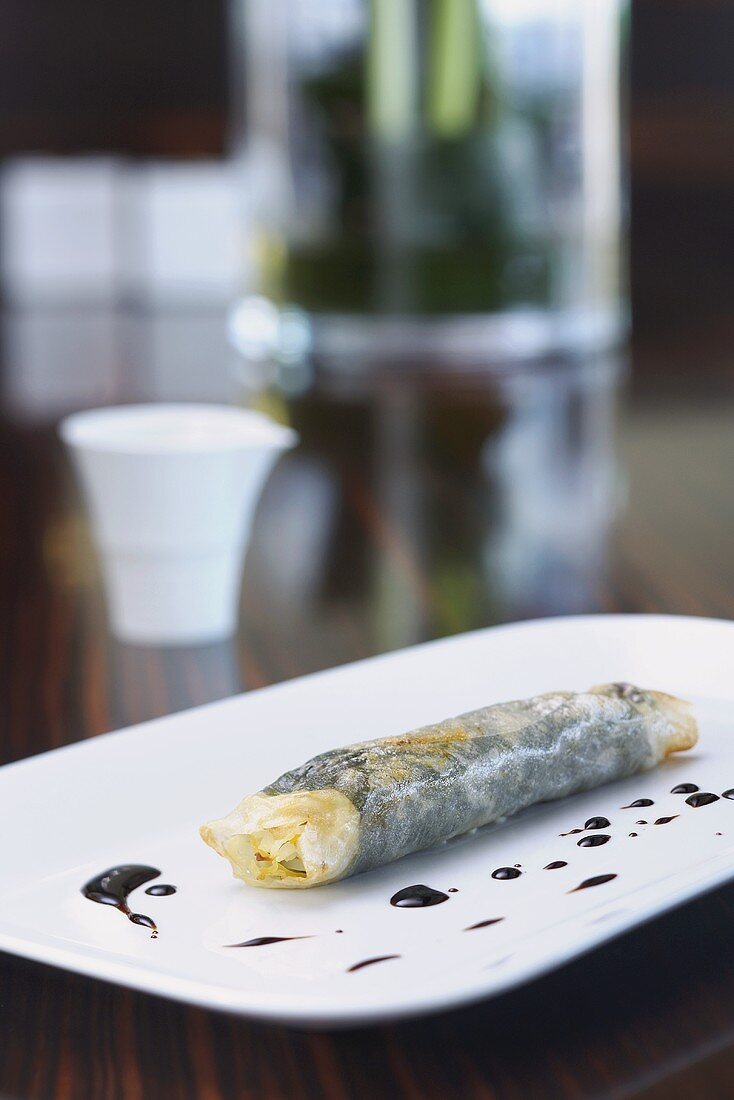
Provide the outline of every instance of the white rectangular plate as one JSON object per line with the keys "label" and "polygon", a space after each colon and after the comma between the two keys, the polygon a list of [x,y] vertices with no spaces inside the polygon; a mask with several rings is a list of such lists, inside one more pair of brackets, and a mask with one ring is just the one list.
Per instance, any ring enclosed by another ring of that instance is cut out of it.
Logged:
{"label": "white rectangular plate", "polygon": [[[723,798],[695,810],[670,790],[683,780],[719,795],[734,784],[734,624],[700,619],[602,616],[522,624],[472,633],[294,681],[69,747],[0,769],[0,948],[19,955],[198,1005],[307,1025],[353,1024],[436,1010],[495,994],[549,970],[623,931],[729,878],[734,870],[734,801]],[[254,890],[231,878],[227,864],[200,842],[198,823],[226,812],[244,796],[316,753],[347,742],[392,734],[493,702],[624,679],[694,700],[701,731],[699,747],[653,771],[558,803],[535,807],[507,822],[345,882],[304,892]],[[132,908],[150,915],[160,926],[157,940],[111,908],[86,901],[79,888],[97,872],[129,861],[152,864],[179,890],[173,897],[148,897],[141,888],[131,896]],[[388,904],[394,891],[419,882],[449,893],[449,901],[429,909],[399,909]],[[609,818],[612,840],[600,847],[578,848],[579,834],[559,836],[598,814]],[[253,948],[226,947],[253,937],[305,937]],[[618,877],[596,888],[571,892],[583,879],[611,872]],[[492,880],[493,868],[521,864],[519,879]],[[349,968],[365,959],[388,955],[396,957],[352,972]],[[621,808],[641,796],[655,804],[639,810]],[[469,931],[468,926],[501,916],[501,922]],[[544,870],[555,859],[568,862],[562,869]],[[657,818],[675,815],[671,823],[655,826]]]}

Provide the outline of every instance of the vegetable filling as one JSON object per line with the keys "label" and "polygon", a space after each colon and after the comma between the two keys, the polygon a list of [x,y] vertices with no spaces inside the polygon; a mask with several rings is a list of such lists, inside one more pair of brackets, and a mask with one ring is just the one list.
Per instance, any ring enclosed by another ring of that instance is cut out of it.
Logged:
{"label": "vegetable filling", "polygon": [[259,831],[251,834],[250,839],[257,865],[256,876],[261,880],[271,877],[283,878],[294,877],[306,877],[306,871],[298,844],[302,831],[308,823],[304,821],[297,826],[298,831],[294,832],[291,824]]}

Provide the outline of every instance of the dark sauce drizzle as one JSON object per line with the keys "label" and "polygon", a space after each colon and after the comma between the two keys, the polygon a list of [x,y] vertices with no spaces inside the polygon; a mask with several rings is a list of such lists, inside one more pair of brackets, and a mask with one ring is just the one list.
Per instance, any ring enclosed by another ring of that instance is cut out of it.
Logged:
{"label": "dark sauce drizzle", "polygon": [[390,900],[391,905],[402,908],[417,908],[433,906],[449,900],[448,895],[422,884],[417,884],[403,889],[395,893]]}
{"label": "dark sauce drizzle", "polygon": [[[154,936],[158,934],[156,924],[149,916],[132,912],[127,903],[128,894],[162,873],[157,869],[146,865],[117,865],[87,882],[80,892],[89,900],[115,907],[134,924],[150,928]],[[417,884],[399,891],[389,900],[393,906],[403,908],[422,908],[440,904],[448,900],[448,895],[424,885]],[[720,796],[709,792],[702,792],[694,783],[681,783],[672,788],[672,794],[687,794],[686,803],[695,809],[718,801]],[[255,947],[312,937],[306,936],[264,936],[225,946],[230,947]],[[606,883],[617,877],[616,873],[590,877],[578,885],[570,893]],[[579,847],[596,847],[606,843],[612,838],[605,833],[581,838],[577,843]],[[153,896],[171,896],[178,891],[172,884],[156,884],[145,889],[146,894]],[[492,872],[492,879],[509,880],[520,877],[522,872],[516,867],[501,867]],[[401,957],[397,955],[387,955],[368,959],[353,965],[347,972],[353,972],[374,964]],[[609,827],[610,821],[601,815],[587,820],[583,829],[595,830]],[[501,917],[484,920],[467,927],[465,931],[487,927],[506,919]],[[654,804],[652,799],[640,798],[621,808],[625,809],[650,806]],[[544,869],[553,870],[568,866],[567,861],[557,860],[546,865]],[[655,825],[667,824],[676,819],[679,815],[657,818]],[[722,792],[721,796],[734,801],[734,787]],[[559,836],[578,835],[585,830],[574,828]],[[647,821],[641,819],[635,824],[646,825]],[[459,892],[453,886],[448,893]],[[629,837],[636,837],[638,833],[630,832]]]}
{"label": "dark sauce drizzle", "polygon": [[387,955],[383,956],[373,957],[357,963],[347,969],[347,973],[355,972],[363,968],[382,962],[400,958],[400,955]]}
{"label": "dark sauce drizzle", "polygon": [[719,800],[719,796],[709,792],[699,792],[690,795],[685,801],[689,805],[694,808],[698,808],[712,803]]}
{"label": "dark sauce drizzle", "polygon": [[155,922],[148,916],[131,912],[126,900],[132,891],[160,875],[160,870],[144,865],[119,865],[103,872],[85,884],[80,891],[86,898],[94,902],[112,906],[122,913],[133,923],[151,929],[154,937],[158,934]]}
{"label": "dark sauce drizzle", "polygon": [[500,867],[493,871],[491,877],[498,880],[507,880],[519,878],[522,872],[518,869],[514,867]]}
{"label": "dark sauce drizzle", "polygon": [[238,943],[223,945],[229,948],[241,948],[266,946],[272,944],[294,940],[299,940],[313,937],[307,936],[291,936],[287,937],[273,936],[255,937],[254,938]]}
{"label": "dark sauce drizzle", "polygon": [[595,831],[604,829],[610,827],[610,822],[606,817],[600,816],[594,817],[587,820],[584,827],[587,830],[591,830]]}
{"label": "dark sauce drizzle", "polygon": [[616,878],[618,874],[614,873],[605,874],[594,876],[583,881],[569,893],[577,892],[584,889],[604,884]]}
{"label": "dark sauce drizzle", "polygon": [[612,837],[608,834],[596,834],[592,835],[586,836],[577,841],[577,845],[581,847],[594,847],[602,845],[608,842]]}

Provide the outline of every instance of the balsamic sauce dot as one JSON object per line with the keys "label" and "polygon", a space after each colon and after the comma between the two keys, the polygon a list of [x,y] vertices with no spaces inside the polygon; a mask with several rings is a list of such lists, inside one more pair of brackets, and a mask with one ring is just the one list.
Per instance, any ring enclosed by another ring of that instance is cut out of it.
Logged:
{"label": "balsamic sauce dot", "polygon": [[514,867],[501,867],[493,871],[491,877],[494,879],[503,880],[515,879],[521,876],[521,871]]}
{"label": "balsamic sauce dot", "polygon": [[500,922],[506,918],[501,917],[499,918],[492,918],[483,920],[467,927],[464,931],[476,930],[490,926]]}
{"label": "balsamic sauce dot", "polygon": [[598,816],[587,819],[584,828],[587,830],[593,830],[595,831],[604,829],[610,827],[610,821],[606,818],[602,816]]}
{"label": "balsamic sauce dot", "polygon": [[157,932],[157,928],[155,922],[150,918],[142,914],[138,914],[132,913],[128,919],[133,923],[137,925],[147,927],[151,929],[155,932]]}
{"label": "balsamic sauce dot", "polygon": [[548,870],[557,869],[567,866],[567,861],[560,860],[556,860],[546,865],[544,869]]}
{"label": "balsamic sauce dot", "polygon": [[648,823],[645,819],[641,819],[637,821],[636,822],[637,825],[647,825]]}
{"label": "balsamic sauce dot", "polygon": [[152,896],[170,896],[176,893],[178,889],[174,886],[169,884],[156,884],[149,887],[145,890],[145,894]]}
{"label": "balsamic sauce dot", "polygon": [[407,887],[395,893],[390,900],[391,905],[402,908],[417,908],[428,907],[442,903],[448,900],[448,895],[422,884]]}
{"label": "balsamic sauce dot", "polygon": [[691,795],[685,800],[687,804],[694,808],[698,808],[712,803],[719,800],[719,796],[709,792],[699,792]]}
{"label": "balsamic sauce dot", "polygon": [[559,834],[559,836],[564,837],[570,835],[574,835],[583,832],[583,829],[579,828],[575,828],[563,833]]}
{"label": "balsamic sauce dot", "polygon": [[372,957],[357,963],[346,969],[348,973],[355,972],[363,968],[382,962],[400,958],[400,955],[386,955],[384,956]]}
{"label": "balsamic sauce dot", "polygon": [[631,832],[627,835],[629,835],[629,837],[636,837],[639,835],[635,832]]}
{"label": "balsamic sauce dot", "polygon": [[669,823],[681,815],[673,815],[659,818],[653,823],[656,825],[663,825]]}
{"label": "balsamic sauce dot", "polygon": [[448,888],[448,893],[460,892],[458,890],[458,888]]}
{"label": "balsamic sauce dot", "polygon": [[701,789],[695,784],[691,783],[681,783],[671,789],[671,794],[688,794],[697,792]]}
{"label": "balsamic sauce dot", "polygon": [[578,886],[573,889],[569,893],[577,892],[584,889],[600,885],[609,882],[617,877],[616,873],[601,874],[603,875],[594,876],[581,882]]}
{"label": "balsamic sauce dot", "polygon": [[602,845],[608,842],[612,838],[607,834],[596,834],[592,835],[586,836],[577,841],[577,845],[581,847],[594,847]]}
{"label": "balsamic sauce dot", "polygon": [[622,809],[631,808],[644,807],[648,807],[654,804],[653,799],[643,798],[635,800],[629,804],[622,807]]}
{"label": "balsamic sauce dot", "polygon": [[729,799],[734,799],[734,788],[730,788],[722,793],[722,797]]}
{"label": "balsamic sauce dot", "polygon": [[291,936],[287,937],[273,936],[265,936],[263,937],[257,937],[238,943],[224,945],[225,947],[234,948],[243,948],[264,946],[294,940],[298,940],[313,937],[307,936]]}
{"label": "balsamic sauce dot", "polygon": [[343,930],[342,929],[338,929],[334,931],[337,934],[343,934]]}
{"label": "balsamic sauce dot", "polygon": [[132,913],[127,903],[127,898],[131,892],[162,873],[158,869],[143,865],[133,865],[122,864],[106,870],[82,886],[81,892],[87,899],[100,904],[111,905],[120,911],[133,923],[157,931],[155,922],[145,915]]}

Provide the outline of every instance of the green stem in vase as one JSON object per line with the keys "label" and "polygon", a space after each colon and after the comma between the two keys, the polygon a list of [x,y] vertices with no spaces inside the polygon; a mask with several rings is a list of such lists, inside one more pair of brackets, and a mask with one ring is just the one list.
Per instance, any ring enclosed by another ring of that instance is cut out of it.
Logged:
{"label": "green stem in vase", "polygon": [[371,0],[371,17],[367,65],[367,97],[369,128],[372,135],[381,139],[401,139],[411,132],[415,122],[417,81],[416,77],[418,60],[415,56],[415,24],[417,16],[415,0]]}
{"label": "green stem in vase", "polygon": [[469,132],[475,121],[481,83],[479,38],[481,29],[475,0],[431,0],[431,42],[429,80],[427,92],[427,108],[430,127],[437,136],[445,138],[457,138]]}

